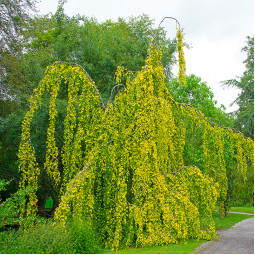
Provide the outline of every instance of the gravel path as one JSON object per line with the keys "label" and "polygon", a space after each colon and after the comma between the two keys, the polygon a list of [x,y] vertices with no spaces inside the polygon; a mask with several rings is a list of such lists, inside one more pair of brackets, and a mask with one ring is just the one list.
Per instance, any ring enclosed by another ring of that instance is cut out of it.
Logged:
{"label": "gravel path", "polygon": [[250,215],[254,215],[254,213],[241,212],[229,211],[228,213],[242,214]]}
{"label": "gravel path", "polygon": [[220,240],[213,240],[202,244],[199,248],[194,251],[194,253],[203,254],[254,254],[254,218],[249,218],[238,223],[230,229],[217,231],[219,235]]}

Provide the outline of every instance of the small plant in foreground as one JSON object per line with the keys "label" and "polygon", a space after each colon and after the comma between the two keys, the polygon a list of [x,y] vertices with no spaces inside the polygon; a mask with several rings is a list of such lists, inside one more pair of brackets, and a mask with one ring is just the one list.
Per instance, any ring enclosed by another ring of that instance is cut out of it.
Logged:
{"label": "small plant in foreground", "polygon": [[61,254],[72,254],[99,253],[103,251],[92,227],[90,223],[81,220],[77,221],[76,219],[68,223],[66,227],[56,222],[49,220],[45,223],[37,223],[35,226],[28,229],[21,229],[17,231],[7,231],[0,233],[0,249],[1,253],[10,254],[39,254],[37,253],[46,254],[52,254],[56,253]]}

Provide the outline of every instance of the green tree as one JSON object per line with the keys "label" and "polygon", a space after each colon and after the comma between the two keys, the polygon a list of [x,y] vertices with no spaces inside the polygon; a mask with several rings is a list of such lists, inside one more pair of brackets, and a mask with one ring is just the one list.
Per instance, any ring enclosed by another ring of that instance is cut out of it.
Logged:
{"label": "green tree", "polygon": [[9,1],[5,0],[0,3],[0,67],[0,100],[4,100],[14,95],[13,90],[21,85],[20,81],[24,81],[24,74],[22,71],[22,66],[20,62],[20,55],[22,50],[21,43],[22,37],[22,33],[28,23],[31,17],[31,11],[35,11],[35,6],[36,0],[29,0]]}
{"label": "green tree", "polygon": [[8,198],[6,199],[3,195],[3,191],[7,190],[7,186],[10,184],[10,180],[6,182],[4,179],[0,181],[0,228],[2,228],[6,226],[7,225],[12,225],[16,223],[21,223],[22,219],[19,217],[20,209],[21,204],[25,202],[26,201],[26,197],[28,193],[32,191],[30,190],[32,189],[28,188],[20,190],[13,194]]}
{"label": "green tree", "polygon": [[10,51],[11,53],[15,54],[15,49],[18,43],[21,32],[27,22],[30,18],[30,11],[35,11],[35,4],[38,0],[25,0],[13,1],[3,0],[0,4],[0,14],[1,12],[0,21],[0,41],[1,51],[6,50]]}
{"label": "green tree", "polygon": [[232,104],[236,104],[240,107],[232,114],[235,118],[235,123],[234,121],[233,127],[237,129],[241,132],[246,136],[254,139],[254,37],[249,37],[248,35],[247,39],[246,46],[241,49],[248,54],[244,62],[245,66],[245,70],[242,76],[235,79],[227,80],[222,82],[224,86],[231,86],[239,89],[240,93],[236,99]]}
{"label": "green tree", "polygon": [[230,127],[232,120],[230,116],[225,112],[226,109],[224,105],[217,107],[217,102],[214,98],[214,94],[213,93],[206,83],[201,80],[201,78],[193,74],[186,76],[186,86],[180,86],[177,78],[170,79],[167,84],[168,89],[176,101],[182,103],[188,104],[195,108],[203,113],[205,117],[214,122],[225,127]]}

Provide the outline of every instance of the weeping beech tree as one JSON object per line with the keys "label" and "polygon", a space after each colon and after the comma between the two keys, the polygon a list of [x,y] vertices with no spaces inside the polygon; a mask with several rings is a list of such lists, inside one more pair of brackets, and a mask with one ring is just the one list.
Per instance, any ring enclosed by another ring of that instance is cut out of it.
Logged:
{"label": "weeping beech tree", "polygon": [[[105,246],[114,250],[121,246],[133,244],[137,246],[158,245],[181,242],[189,238],[210,239],[216,236],[212,213],[217,200],[223,201],[227,195],[228,183],[226,170],[229,161],[234,162],[241,179],[245,180],[248,164],[253,164],[253,140],[245,138],[242,134],[220,126],[207,120],[203,114],[191,106],[176,102],[166,88],[164,71],[161,61],[161,50],[151,45],[145,67],[131,79],[134,75],[120,66],[116,73],[116,87],[123,87],[115,97],[114,104],[109,102],[105,107],[93,81],[82,67],[75,64],[57,62],[49,67],[31,99],[31,106],[23,121],[21,142],[19,151],[21,178],[20,187],[32,186],[33,191],[29,196],[28,204],[22,210],[28,216],[35,215],[35,205],[37,201],[38,178],[40,171],[36,163],[35,152],[31,142],[30,126],[33,117],[40,104],[43,94],[48,93],[50,97],[49,124],[46,144],[47,148],[44,167],[60,199],[55,215],[55,220],[63,224],[74,217],[91,221],[98,232]],[[63,148],[57,148],[55,140],[55,119],[57,115],[56,99],[63,83],[68,85],[68,99],[67,114],[65,119],[64,142]],[[190,135],[194,131],[201,144],[199,151],[201,158],[199,165],[185,165],[184,158],[185,150],[192,148]],[[185,86],[185,63],[182,48],[182,36],[179,30],[177,34],[180,68],[179,77],[181,86]],[[63,173],[59,171],[60,160],[63,167]]]}

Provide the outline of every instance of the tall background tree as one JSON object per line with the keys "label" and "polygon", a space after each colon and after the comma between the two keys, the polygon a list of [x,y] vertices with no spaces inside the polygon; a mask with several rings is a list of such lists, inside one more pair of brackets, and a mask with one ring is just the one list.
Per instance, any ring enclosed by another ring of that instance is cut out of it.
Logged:
{"label": "tall background tree", "polygon": [[22,47],[21,43],[22,37],[22,33],[25,27],[29,22],[31,18],[31,13],[35,11],[36,0],[18,0],[16,1],[4,0],[0,2],[0,99],[5,99],[9,97],[14,93],[13,89],[13,85],[20,85],[19,79],[23,77],[22,70],[21,72],[22,67],[19,62],[20,54],[22,54]]}
{"label": "tall background tree", "polygon": [[245,70],[242,76],[235,79],[228,80],[223,82],[223,86],[231,86],[240,89],[240,92],[236,100],[231,103],[233,104],[237,104],[239,108],[233,113],[235,119],[233,127],[237,129],[241,132],[246,136],[254,139],[254,37],[247,36],[246,46],[241,49],[246,52],[247,56],[244,62],[245,66]]}
{"label": "tall background tree", "polygon": [[31,21],[32,15],[36,10],[36,0],[2,0],[0,3],[0,130],[1,142],[0,163],[1,167],[0,176],[1,179],[14,180],[9,187],[11,192],[16,189],[18,182],[19,176],[17,172],[17,159],[16,155],[19,142],[19,138],[21,130],[20,127],[21,121],[24,115],[21,109],[23,107],[17,101],[25,95],[19,93],[22,89],[27,80],[24,72],[23,49],[23,33],[30,21]]}
{"label": "tall background tree", "polygon": [[217,106],[217,102],[214,97],[214,94],[206,82],[202,81],[202,79],[194,74],[186,76],[186,86],[179,86],[178,80],[177,78],[173,78],[168,81],[167,86],[168,89],[176,101],[182,103],[189,104],[195,108],[200,111],[211,121],[213,121],[225,127],[231,127],[231,118],[225,111],[226,109],[224,105],[222,105],[219,107]]}
{"label": "tall background tree", "polygon": [[12,53],[15,54],[19,42],[19,38],[24,26],[30,19],[30,14],[31,15],[30,11],[35,11],[35,6],[36,0],[18,0],[14,1],[6,0],[2,0],[0,4],[0,14],[1,12],[0,21],[0,42],[1,50],[7,50]]}

